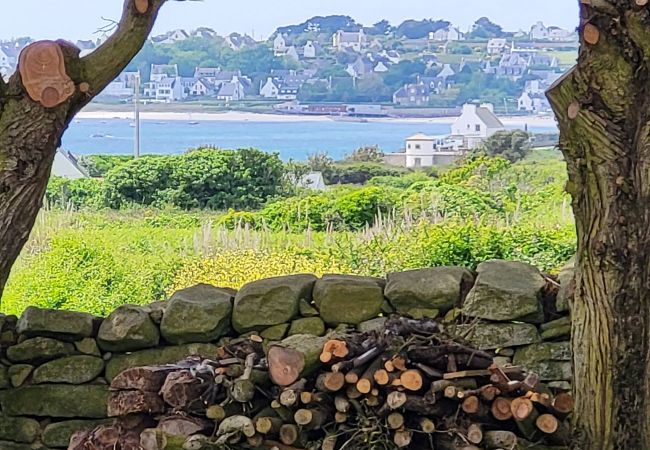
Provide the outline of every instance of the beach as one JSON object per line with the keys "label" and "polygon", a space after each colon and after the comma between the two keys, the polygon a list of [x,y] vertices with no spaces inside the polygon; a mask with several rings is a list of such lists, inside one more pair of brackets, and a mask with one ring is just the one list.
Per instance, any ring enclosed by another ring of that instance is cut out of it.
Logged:
{"label": "beach", "polygon": [[[232,122],[282,123],[293,122],[322,122],[335,120],[330,116],[290,115],[231,111],[223,112],[156,112],[147,111],[139,113],[142,120],[161,121],[209,121]],[[510,116],[500,118],[506,127],[553,127],[556,123],[552,116]],[[133,120],[135,114],[130,110],[115,111],[90,110],[77,113],[76,119],[93,119],[97,120],[124,119]],[[436,124],[451,124],[455,119],[451,117],[440,117],[436,118],[367,118],[369,122],[387,123]]]}

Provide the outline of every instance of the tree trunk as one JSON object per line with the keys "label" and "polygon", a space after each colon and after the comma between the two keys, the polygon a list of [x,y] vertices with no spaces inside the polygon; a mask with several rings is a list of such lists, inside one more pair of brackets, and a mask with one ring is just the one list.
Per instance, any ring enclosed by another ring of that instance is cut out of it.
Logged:
{"label": "tree trunk", "polygon": [[41,41],[28,46],[21,54],[17,72],[6,83],[0,76],[0,300],[11,269],[28,238],[42,204],[54,157],[62,136],[75,114],[114,79],[140,50],[152,28],[160,8],[166,0],[124,0],[123,14],[115,32],[103,45],[84,58],[79,58],[79,49],[64,41]]}
{"label": "tree trunk", "polygon": [[650,450],[649,328],[650,322],[650,100],[650,13],[645,0],[581,0],[581,44],[578,64],[549,90],[548,95],[560,124],[560,145],[568,165],[569,180],[567,188],[572,197],[578,237],[572,339],[574,372],[576,444],[582,449],[597,450],[623,449]]}

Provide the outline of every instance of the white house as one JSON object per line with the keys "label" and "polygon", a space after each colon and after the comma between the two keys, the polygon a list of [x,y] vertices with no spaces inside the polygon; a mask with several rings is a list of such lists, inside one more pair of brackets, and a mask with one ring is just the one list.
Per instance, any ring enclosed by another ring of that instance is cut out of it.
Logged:
{"label": "white house", "polygon": [[62,149],[58,149],[55,155],[51,173],[54,176],[72,179],[87,178],[88,176],[84,170],[80,166],[76,157],[66,150]]}
{"label": "white house", "polygon": [[487,48],[487,53],[491,55],[497,55],[503,53],[507,48],[507,40],[502,38],[493,38],[488,41]]}
{"label": "white house", "polygon": [[550,110],[550,105],[544,94],[532,94],[524,91],[518,100],[518,110],[527,112],[532,113],[538,113]]}
{"label": "white house", "polygon": [[188,33],[184,30],[180,29],[177,29],[167,34],[167,40],[162,43],[172,43],[184,41],[190,37]]}
{"label": "white house", "polygon": [[295,46],[289,46],[286,50],[283,56],[284,56],[289,59],[296,61],[300,61],[300,56]]}
{"label": "white house", "polygon": [[374,72],[379,73],[384,73],[389,71],[389,68],[387,64],[383,61],[378,61],[373,70]]}
{"label": "white house", "polygon": [[445,80],[449,77],[456,75],[456,74],[454,70],[451,66],[450,64],[444,64],[443,68],[437,75],[437,77],[442,79]]}
{"label": "white house", "polygon": [[231,81],[222,85],[217,95],[217,99],[228,102],[244,100],[245,96],[244,86],[238,81]]}
{"label": "white house", "polygon": [[539,20],[536,24],[531,27],[530,36],[532,40],[549,40],[549,29]]}
{"label": "white house", "polygon": [[558,27],[550,26],[548,30],[549,39],[553,41],[566,41],[571,40],[572,36],[575,34],[570,31]]}
{"label": "white house", "polygon": [[441,136],[429,136],[422,133],[419,133],[406,139],[405,148],[405,158],[404,165],[409,168],[430,167],[436,165],[444,165],[452,163],[457,159],[462,156],[462,152],[453,148],[450,144],[448,138]]}
{"label": "white house", "polygon": [[440,29],[433,33],[433,40],[438,41],[448,42],[452,42],[459,41],[463,39],[463,35],[457,27],[449,26],[448,27]]}
{"label": "white house", "polygon": [[313,59],[317,57],[317,47],[312,40],[308,40],[303,49],[303,54],[305,59]]}
{"label": "white house", "polygon": [[268,76],[266,83],[263,84],[260,89],[260,95],[265,98],[277,98],[280,90],[280,83],[273,78]]}
{"label": "white house", "polygon": [[488,104],[484,104],[479,106],[475,104],[464,104],[461,116],[452,124],[452,138],[455,142],[455,147],[460,148],[473,149],[479,147],[483,141],[497,132],[505,129],[503,124],[494,113],[492,105]]}
{"label": "white house", "polygon": [[215,85],[206,78],[198,78],[194,83],[190,89],[190,95],[195,96],[209,96],[215,94]]}
{"label": "white house", "polygon": [[277,56],[281,55],[285,53],[287,49],[287,41],[284,35],[280,34],[278,34],[275,38],[273,44],[273,48],[276,55]]}
{"label": "white house", "polygon": [[334,34],[332,39],[333,47],[339,51],[342,51],[346,49],[352,49],[357,52],[359,52],[365,47],[367,43],[367,39],[362,29],[357,32],[347,32],[339,30],[338,32]]}
{"label": "white house", "polygon": [[221,72],[221,68],[207,68],[195,67],[194,78],[198,79],[203,78],[209,81],[213,84],[215,84]]}
{"label": "white house", "polygon": [[162,79],[155,83],[155,100],[169,103],[182,100],[186,97],[181,81],[180,77],[168,77]]}
{"label": "white house", "polygon": [[296,181],[295,185],[300,188],[306,189],[317,190],[325,190],[326,186],[322,172],[312,172],[305,175]]}

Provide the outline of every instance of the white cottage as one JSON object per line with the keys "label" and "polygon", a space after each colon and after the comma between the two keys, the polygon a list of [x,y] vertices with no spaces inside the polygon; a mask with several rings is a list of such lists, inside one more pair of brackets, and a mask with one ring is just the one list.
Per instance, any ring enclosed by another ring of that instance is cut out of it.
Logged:
{"label": "white cottage", "polygon": [[87,178],[88,176],[85,171],[81,168],[77,159],[73,154],[63,149],[58,149],[55,155],[51,175],[71,179]]}
{"label": "white cottage", "polygon": [[457,148],[473,149],[478,147],[489,137],[493,135],[497,132],[505,129],[503,124],[493,112],[493,106],[490,104],[483,104],[479,106],[475,104],[464,104],[461,116],[452,124],[452,138],[455,142]]}
{"label": "white cottage", "polygon": [[260,89],[260,95],[265,98],[277,98],[280,91],[280,83],[275,79],[271,77],[268,77],[266,83],[263,84]]}

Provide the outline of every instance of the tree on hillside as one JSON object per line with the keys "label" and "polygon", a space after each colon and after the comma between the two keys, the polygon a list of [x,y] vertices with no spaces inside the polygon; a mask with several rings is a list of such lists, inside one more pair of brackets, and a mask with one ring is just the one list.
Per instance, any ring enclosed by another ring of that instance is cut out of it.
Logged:
{"label": "tree on hillside", "polygon": [[93,52],[81,58],[79,48],[65,41],[39,41],[28,46],[21,53],[17,71],[8,81],[0,80],[0,297],[12,266],[28,238],[42,204],[55,153],[64,132],[76,113],[96,96],[120,73],[144,45],[165,0],[125,0],[122,16],[112,36]]}
{"label": "tree on hillside", "polygon": [[386,35],[390,33],[393,29],[393,28],[389,21],[384,19],[374,24],[373,27],[367,28],[366,32],[370,35]]}
{"label": "tree on hillside", "polygon": [[442,20],[433,20],[425,19],[421,21],[413,20],[408,20],[399,25],[395,30],[396,35],[410,39],[419,39],[428,38],[430,32],[435,32],[446,27],[450,26],[450,22]]}
{"label": "tree on hillside", "polygon": [[574,418],[578,448],[586,450],[650,450],[650,125],[649,111],[650,105],[650,8],[645,0],[594,0],[581,2],[581,43],[578,64],[550,88],[548,96],[560,124],[560,146],[567,162],[569,178],[568,190],[572,196],[578,237],[575,278],[572,343],[574,372],[575,409]]}
{"label": "tree on hillside", "polygon": [[500,156],[514,163],[525,158],[530,151],[530,136],[527,132],[520,130],[505,130],[497,132],[486,140],[479,152],[483,152],[489,156]]}
{"label": "tree on hillside", "polygon": [[469,36],[473,38],[484,39],[504,37],[504,33],[502,27],[496,24],[486,17],[481,17],[473,24],[472,31]]}

